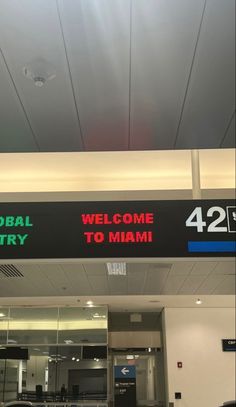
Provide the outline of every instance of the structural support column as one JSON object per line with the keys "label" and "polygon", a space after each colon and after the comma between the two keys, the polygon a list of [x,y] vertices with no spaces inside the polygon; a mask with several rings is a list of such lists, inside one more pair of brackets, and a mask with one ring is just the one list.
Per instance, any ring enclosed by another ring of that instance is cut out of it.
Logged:
{"label": "structural support column", "polygon": [[198,150],[191,150],[191,155],[192,175],[192,198],[195,199],[201,199],[201,188],[200,171],[199,152]]}

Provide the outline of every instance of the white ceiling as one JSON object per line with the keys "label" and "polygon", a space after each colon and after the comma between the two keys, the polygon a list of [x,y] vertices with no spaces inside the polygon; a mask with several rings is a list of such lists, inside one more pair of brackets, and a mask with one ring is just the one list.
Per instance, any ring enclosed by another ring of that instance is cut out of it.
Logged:
{"label": "white ceiling", "polygon": [[[235,39],[234,33],[235,0],[69,0],[0,0],[0,152],[67,151],[138,150],[234,147],[235,117],[234,95]],[[34,82],[23,74],[23,68],[29,65],[36,76],[46,76],[45,71],[57,75],[40,87],[35,86]]]}
{"label": "white ceiling", "polygon": [[2,271],[2,265],[0,265],[0,297],[17,297],[50,296],[54,297],[63,296],[135,296],[140,295],[144,296],[151,295],[157,296],[161,295],[235,295],[235,259],[198,261],[194,260],[188,261],[175,261],[167,259],[153,262],[127,262],[127,276],[108,276],[105,263],[89,262],[84,263],[78,262],[40,262],[14,263],[15,268],[23,274],[18,277],[6,277]]}

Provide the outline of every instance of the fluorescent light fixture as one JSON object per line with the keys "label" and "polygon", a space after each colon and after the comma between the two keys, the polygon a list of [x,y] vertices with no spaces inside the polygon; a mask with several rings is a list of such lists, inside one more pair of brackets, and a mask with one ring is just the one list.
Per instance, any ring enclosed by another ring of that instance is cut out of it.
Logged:
{"label": "fluorescent light fixture", "polygon": [[87,305],[92,306],[93,305],[93,301],[90,300],[86,302]]}
{"label": "fluorescent light fixture", "polygon": [[126,270],[126,264],[125,262],[122,262],[118,263],[107,263],[108,276],[125,276],[127,275]]}
{"label": "fluorescent light fixture", "polygon": [[202,304],[202,301],[199,299],[197,299],[196,304],[198,305]]}
{"label": "fluorescent light fixture", "polygon": [[127,355],[126,358],[126,360],[133,360],[134,358],[134,356],[132,355]]}
{"label": "fluorescent light fixture", "polygon": [[66,339],[63,341],[67,344],[73,344],[74,342],[75,341],[68,339]]}
{"label": "fluorescent light fixture", "polygon": [[5,317],[6,315],[4,313],[0,312],[0,317]]}

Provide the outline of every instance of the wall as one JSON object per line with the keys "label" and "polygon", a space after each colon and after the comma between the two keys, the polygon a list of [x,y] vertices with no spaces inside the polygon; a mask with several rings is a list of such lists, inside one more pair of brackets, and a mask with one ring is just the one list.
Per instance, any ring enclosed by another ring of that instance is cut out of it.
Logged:
{"label": "wall", "polygon": [[[235,338],[235,310],[232,308],[214,308],[209,309],[205,308],[198,309],[192,308],[184,309],[186,308],[173,309],[169,308],[164,310],[166,352],[167,364],[168,384],[169,402],[175,402],[175,407],[218,407],[225,401],[235,399],[235,352],[223,352],[221,341],[224,338]],[[182,392],[182,400],[174,400],[174,392]],[[183,369],[177,369],[177,361],[183,361]]]}
{"label": "wall", "polygon": [[146,331],[142,332],[132,331],[127,332],[122,331],[118,332],[109,332],[108,336],[109,348],[146,348],[150,347],[155,348],[153,347],[161,348],[161,343],[160,332],[156,331],[150,332],[152,331]]}

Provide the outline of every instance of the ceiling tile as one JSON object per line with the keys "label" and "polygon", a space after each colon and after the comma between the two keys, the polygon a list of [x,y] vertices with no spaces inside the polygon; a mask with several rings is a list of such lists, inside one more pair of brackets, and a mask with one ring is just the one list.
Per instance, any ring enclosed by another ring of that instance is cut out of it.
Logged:
{"label": "ceiling tile", "polygon": [[235,148],[235,142],[236,138],[235,131],[236,127],[235,126],[235,112],[233,116],[231,119],[228,127],[226,131],[225,137],[223,141],[222,146],[224,148]]}
{"label": "ceiling tile", "polygon": [[216,288],[217,287],[222,283],[225,278],[225,276],[223,275],[218,275],[212,274],[208,276],[204,281],[198,288],[196,292],[198,294],[204,294],[208,295],[213,293]]}
{"label": "ceiling tile", "polygon": [[216,274],[220,274],[224,275],[231,274],[235,274],[236,272],[236,265],[235,260],[231,261],[222,261],[217,264],[216,268],[214,268],[213,273]]}
{"label": "ceiling tile", "polygon": [[87,264],[87,263],[83,265],[85,271],[88,276],[105,276],[107,275],[107,271],[106,264]]}
{"label": "ceiling tile", "polygon": [[108,280],[107,276],[102,275],[100,276],[94,275],[90,275],[88,279],[91,287],[92,289],[93,295],[108,295],[109,293]]}
{"label": "ceiling tile", "polygon": [[[81,150],[82,144],[80,130],[72,90],[65,50],[55,1],[41,0],[30,1],[26,0],[21,0],[20,7],[18,0],[1,0],[0,25],[1,46],[21,100],[37,138],[41,151],[70,151]],[[23,69],[28,65],[33,74],[37,77],[46,77],[48,73],[56,75],[53,79],[49,80],[41,87],[35,86],[34,82],[23,74]]]}
{"label": "ceiling tile", "polygon": [[163,269],[151,270],[148,272],[144,287],[144,291],[143,294],[160,294],[167,278],[169,273],[169,269],[167,268],[168,269]]}
{"label": "ceiling tile", "polygon": [[180,262],[175,262],[172,266],[171,271],[170,269],[170,274],[171,276],[182,275],[186,275],[190,274],[191,270],[193,269],[194,263],[195,262],[183,261],[185,262],[178,261]]}
{"label": "ceiling tile", "polygon": [[192,275],[199,275],[206,276],[212,272],[215,268],[217,264],[217,262],[211,261],[201,261],[195,263],[190,273]]}
{"label": "ceiling tile", "polygon": [[77,0],[59,0],[59,5],[73,82],[83,133],[86,150],[126,150],[128,146],[129,99],[129,77],[130,1],[126,0]]}
{"label": "ceiling tile", "polygon": [[3,59],[0,52],[0,82],[1,86],[0,101],[0,122],[1,126],[0,133],[0,152],[11,152],[12,150],[15,152],[38,151],[38,147],[34,138],[20,102],[18,98],[9,74],[7,70]]}
{"label": "ceiling tile", "polygon": [[235,276],[227,276],[222,282],[219,286],[216,287],[212,293],[214,295],[220,294],[221,295],[235,295],[236,287],[236,285]]}
{"label": "ceiling tile", "polygon": [[176,133],[189,74],[202,12],[204,4],[203,0],[159,0],[133,1],[131,59],[131,149],[170,149],[174,147]]}
{"label": "ceiling tile", "polygon": [[161,292],[162,295],[172,295],[177,294],[180,289],[182,286],[186,278],[186,276],[180,275],[178,276],[169,276],[164,285]]}
{"label": "ceiling tile", "polygon": [[235,70],[235,0],[229,0],[225,1],[219,0],[210,0],[206,2],[206,7],[192,71],[190,82],[176,146],[178,148],[215,148],[220,147],[223,138],[234,108]]}
{"label": "ceiling tile", "polygon": [[202,282],[203,283],[205,277],[201,275],[192,275],[187,277],[183,284],[178,291],[179,296],[180,295],[184,294],[185,295],[190,295],[195,293]]}

